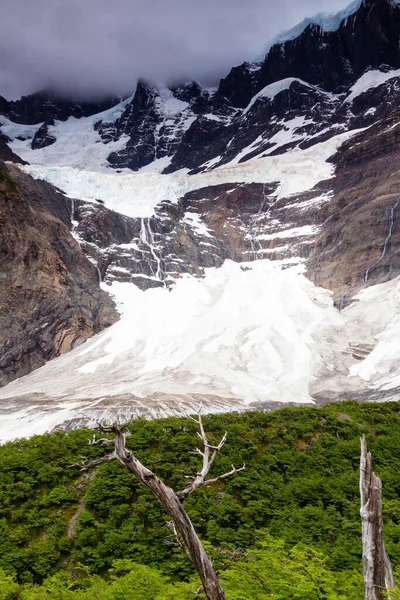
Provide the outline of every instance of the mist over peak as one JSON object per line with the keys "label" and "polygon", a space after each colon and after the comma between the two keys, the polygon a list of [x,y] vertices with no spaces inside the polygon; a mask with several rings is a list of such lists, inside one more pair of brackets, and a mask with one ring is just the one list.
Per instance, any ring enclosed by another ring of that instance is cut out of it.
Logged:
{"label": "mist over peak", "polygon": [[116,0],[112,4],[103,0],[88,0],[83,3],[77,0],[38,0],[34,3],[24,0],[16,3],[11,0],[3,0],[0,28],[0,95],[12,100],[40,89],[51,89],[62,95],[91,99],[107,96],[123,97],[132,93],[139,77],[163,85],[196,79],[206,86],[212,85],[233,66],[262,53],[279,32],[294,26],[304,18],[322,11],[332,12],[344,8],[347,0],[284,0],[278,5],[270,0],[250,0],[246,3],[236,0],[205,0],[200,3],[195,0],[153,0],[143,3],[138,0]]}

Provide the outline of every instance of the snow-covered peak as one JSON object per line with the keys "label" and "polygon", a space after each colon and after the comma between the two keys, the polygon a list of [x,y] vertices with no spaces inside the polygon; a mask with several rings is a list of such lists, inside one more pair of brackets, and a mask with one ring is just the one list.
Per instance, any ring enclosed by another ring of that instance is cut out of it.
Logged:
{"label": "snow-covered peak", "polygon": [[180,113],[189,108],[189,103],[183,101],[179,99],[174,96],[171,90],[166,88],[158,90],[158,98],[156,102],[158,108],[161,114],[167,117],[172,117]]}
{"label": "snow-covered peak", "polygon": [[281,33],[276,36],[270,45],[266,48],[265,53],[267,53],[272,46],[276,44],[279,44],[298,38],[310,24],[315,24],[325,31],[335,31],[340,27],[341,22],[356,12],[360,7],[362,3],[362,0],[354,0],[345,8],[335,13],[318,13],[312,17],[308,17],[289,30]]}
{"label": "snow-covered peak", "polygon": [[[268,53],[272,46],[276,44],[281,44],[287,41],[293,40],[299,37],[309,25],[314,24],[319,26],[324,31],[328,32],[337,31],[341,23],[346,19],[355,13],[356,13],[365,0],[353,0],[347,7],[335,13],[319,13],[311,17],[308,17],[292,28],[277,35],[267,46],[262,54],[264,55]],[[393,0],[393,4],[399,4],[399,0]]]}
{"label": "snow-covered peak", "polygon": [[95,122],[100,120],[104,123],[114,123],[122,114],[126,107],[133,99],[135,95],[131,95],[131,96],[125,99],[118,104],[109,109],[86,118],[93,120],[90,122]]}

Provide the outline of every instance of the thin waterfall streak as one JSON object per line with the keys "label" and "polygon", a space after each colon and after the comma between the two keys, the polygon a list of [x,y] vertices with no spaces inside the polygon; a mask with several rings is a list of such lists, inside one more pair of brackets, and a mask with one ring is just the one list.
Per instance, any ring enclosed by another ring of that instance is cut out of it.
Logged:
{"label": "thin waterfall streak", "polygon": [[[145,245],[151,250],[147,232],[145,219],[143,217],[141,220],[140,241],[141,243]],[[153,268],[152,261],[149,261],[149,265],[151,272],[151,273],[155,278],[156,274]]]}
{"label": "thin waterfall streak", "polygon": [[346,293],[342,295],[339,302],[339,312],[341,312],[345,306],[346,299],[347,297],[347,293]]}
{"label": "thin waterfall streak", "polygon": [[75,207],[74,203],[74,199],[72,197],[71,199],[71,205],[70,218],[72,226],[73,226],[74,220]]}
{"label": "thin waterfall streak", "polygon": [[74,219],[75,213],[75,201],[72,197],[70,200],[71,201],[70,214],[71,228],[71,232],[75,232],[74,231],[79,223],[78,222],[78,221]]}
{"label": "thin waterfall streak", "polygon": [[381,255],[365,272],[364,277],[364,283],[368,282],[369,275],[382,261],[386,257],[389,244],[392,236],[395,219],[395,212],[400,203],[400,195],[395,201],[391,209],[389,219],[389,225],[387,234],[384,243]]}
{"label": "thin waterfall streak", "polygon": [[263,215],[264,218],[268,216],[277,200],[277,198],[271,202],[266,211],[265,206],[267,201],[266,186],[264,182],[262,190],[262,194],[261,201],[257,213],[250,218],[249,228],[250,250],[250,260],[255,260],[263,258],[261,253],[260,256],[258,250],[262,250],[262,245],[258,239],[256,233],[257,229],[257,225],[261,215]]}
{"label": "thin waterfall streak", "polygon": [[95,268],[97,272],[99,280],[99,283],[102,283],[103,280],[100,269],[99,269],[97,261],[93,258],[88,256],[88,258],[91,263]]}
{"label": "thin waterfall streak", "polygon": [[262,249],[261,243],[257,240],[256,233],[256,226],[259,216],[263,212],[266,200],[265,187],[265,182],[263,186],[261,201],[257,213],[250,218],[249,228],[250,248],[250,260],[258,260],[258,250]]}
{"label": "thin waterfall streak", "polygon": [[95,264],[96,269],[98,274],[99,279],[99,283],[103,282],[102,281],[102,277],[101,272],[97,264]]}
{"label": "thin waterfall streak", "polygon": [[348,307],[347,298],[353,292],[355,288],[353,286],[352,288],[342,295],[339,301],[339,305],[338,309],[340,313],[344,308]]}
{"label": "thin waterfall streak", "polygon": [[141,228],[139,236],[140,242],[146,245],[148,248],[152,257],[156,263],[157,267],[155,272],[151,260],[149,264],[151,271],[152,275],[160,281],[162,281],[165,286],[164,275],[161,264],[161,259],[154,249],[155,244],[154,235],[150,223],[150,218],[144,219],[143,217],[141,220]]}

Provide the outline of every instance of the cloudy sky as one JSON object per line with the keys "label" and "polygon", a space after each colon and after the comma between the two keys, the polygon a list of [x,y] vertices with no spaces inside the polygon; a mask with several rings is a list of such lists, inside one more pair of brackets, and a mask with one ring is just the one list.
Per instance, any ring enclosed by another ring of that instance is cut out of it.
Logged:
{"label": "cloudy sky", "polygon": [[211,84],[235,65],[260,54],[274,36],[295,25],[303,19],[320,12],[334,12],[346,6],[350,0],[1,0],[0,41],[0,94],[9,99],[47,87],[88,95],[110,93],[124,95],[132,90],[139,76],[161,83],[181,79],[197,79],[207,84]]}

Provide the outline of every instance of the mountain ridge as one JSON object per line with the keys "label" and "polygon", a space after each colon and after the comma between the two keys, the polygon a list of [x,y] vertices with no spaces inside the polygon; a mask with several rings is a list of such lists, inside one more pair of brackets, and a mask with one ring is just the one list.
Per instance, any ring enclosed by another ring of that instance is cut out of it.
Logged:
{"label": "mountain ridge", "polygon": [[[258,64],[246,62],[233,68],[220,82],[215,92],[211,93],[194,82],[182,86],[161,90],[143,80],[138,82],[136,91],[113,127],[108,123],[102,124],[100,115],[95,127],[103,143],[119,140],[125,134],[129,138],[122,149],[108,154],[108,164],[117,169],[126,168],[137,170],[159,159],[166,161],[165,172],[172,172],[185,168],[191,170],[202,169],[204,164],[213,159],[213,167],[218,166],[218,153],[248,124],[243,113],[264,87],[291,77],[318,87],[321,91],[336,94],[340,106],[340,94],[347,91],[368,69],[400,68],[400,54],[398,42],[398,32],[400,25],[400,6],[391,0],[370,0],[361,3],[357,10],[346,17],[334,31],[326,31],[312,22],[295,38],[277,43],[270,48],[263,61]],[[58,140],[53,128],[55,120],[64,121],[72,117],[92,116],[118,104],[117,100],[107,100],[101,103],[72,103],[66,100],[57,100],[53,93],[42,92],[10,103],[0,97],[0,114],[14,122],[28,125],[37,124],[42,126],[34,134],[31,145],[34,150],[53,144]],[[166,110],[162,96],[170,93],[170,104],[182,102],[181,106]],[[261,118],[265,129],[267,115],[255,112],[252,120]],[[345,120],[341,114],[337,125],[342,125]],[[239,144],[242,150],[247,139],[242,139]],[[284,102],[294,102],[290,94]],[[275,115],[273,109],[269,121]]]}
{"label": "mountain ridge", "polygon": [[[396,365],[398,318],[398,283],[400,271],[399,169],[400,6],[387,0],[364,3],[334,31],[324,31],[318,26],[308,26],[299,37],[274,46],[262,65],[247,63],[233,69],[216,90],[205,89],[193,82],[181,87],[158,89],[141,80],[134,95],[92,114],[76,116],[33,124],[17,123],[0,114],[3,145],[30,164],[6,168],[16,183],[24,177],[28,187],[42,186],[41,178],[57,187],[57,200],[67,217],[62,240],[74,251],[67,267],[68,277],[74,260],[82,271],[73,273],[73,281],[91,280],[89,288],[99,304],[89,316],[88,336],[97,330],[96,311],[108,305],[98,288],[113,294],[122,318],[106,332],[0,391],[6,416],[31,423],[33,409],[37,419],[54,424],[68,418],[81,423],[109,413],[110,406],[123,413],[154,415],[194,409],[201,399],[209,412],[258,406],[270,409],[278,400],[322,403],[354,395],[361,400],[398,397],[400,386]],[[43,322],[33,314],[29,342],[39,337]],[[191,347],[181,328],[199,333]],[[4,201],[6,219],[13,219],[6,193]],[[59,117],[79,108],[61,105]],[[46,343],[58,349],[58,337],[50,335]],[[8,342],[17,350],[24,334]],[[12,377],[22,376],[17,357]],[[292,348],[289,331],[295,336],[300,348]],[[30,290],[28,281],[19,282],[25,294]],[[77,303],[78,313],[85,304],[82,297]],[[293,367],[308,357],[303,369]],[[258,306],[258,322],[250,310]],[[32,258],[21,251],[21,262]],[[56,316],[63,323],[64,308]],[[36,405],[27,404],[27,393]]]}

